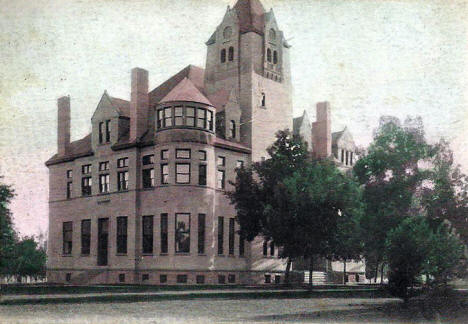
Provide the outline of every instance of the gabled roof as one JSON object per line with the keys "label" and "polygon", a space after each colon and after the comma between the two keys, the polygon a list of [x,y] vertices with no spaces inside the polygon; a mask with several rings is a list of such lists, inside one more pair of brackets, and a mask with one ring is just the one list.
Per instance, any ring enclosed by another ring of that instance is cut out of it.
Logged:
{"label": "gabled roof", "polygon": [[167,80],[160,85],[149,93],[149,99],[150,105],[155,105],[159,103],[171,90],[185,78],[189,79],[199,91],[203,92],[204,82],[204,69],[193,65],[189,65]]}
{"label": "gabled roof", "polygon": [[225,106],[229,100],[231,92],[229,90],[225,89],[221,89],[216,92],[212,94],[207,96],[209,100],[216,109],[219,112],[223,110],[224,110]]}
{"label": "gabled roof", "polygon": [[79,157],[91,155],[93,154],[91,146],[91,134],[88,135],[81,139],[70,143],[69,149],[67,153],[64,157],[60,157],[56,154],[51,157],[46,163],[46,165],[49,165],[61,162],[69,161]]}
{"label": "gabled roof", "polygon": [[238,0],[233,8],[237,13],[239,19],[240,33],[255,32],[263,36],[265,14],[265,10],[263,6],[259,0]]}
{"label": "gabled roof", "polygon": [[342,131],[334,132],[332,134],[332,144],[336,143],[338,139],[340,139],[342,135],[343,135],[347,128],[345,127]]}
{"label": "gabled roof", "polygon": [[193,83],[192,81],[185,77],[162,99],[160,100],[161,104],[163,102],[182,101],[195,102],[201,103],[212,106],[211,102],[201,93]]}
{"label": "gabled roof", "polygon": [[303,123],[306,122],[310,125],[310,121],[307,114],[306,110],[304,110],[302,115],[299,117],[293,118],[293,132],[298,132]]}
{"label": "gabled roof", "polygon": [[118,111],[121,116],[130,118],[130,102],[126,100],[118,98],[110,97],[112,104]]}

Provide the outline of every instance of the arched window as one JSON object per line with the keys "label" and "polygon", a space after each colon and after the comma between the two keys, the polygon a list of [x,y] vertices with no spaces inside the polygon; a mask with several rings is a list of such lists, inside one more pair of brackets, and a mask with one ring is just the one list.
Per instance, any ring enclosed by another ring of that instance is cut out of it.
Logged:
{"label": "arched window", "polygon": [[273,54],[273,63],[276,64],[278,63],[278,55],[277,51],[274,51]]}
{"label": "arched window", "polygon": [[269,37],[270,41],[275,41],[276,39],[276,33],[274,29],[270,29],[269,33]]}
{"label": "arched window", "polygon": [[266,106],[266,97],[265,93],[262,93],[262,99],[261,106],[264,107]]}
{"label": "arched window", "polygon": [[270,56],[272,56],[271,51],[272,50],[268,48],[267,51],[267,61],[270,62],[272,61],[272,57]]}
{"label": "arched window", "polygon": [[225,63],[226,61],[226,49],[222,49],[221,52],[220,57],[221,63]]}
{"label": "arched window", "polygon": [[234,120],[231,120],[230,123],[230,137],[232,138],[236,138],[236,125]]}
{"label": "arched window", "polygon": [[231,45],[231,47],[229,47],[228,57],[229,61],[233,61],[234,57],[234,49]]}
{"label": "arched window", "polygon": [[232,35],[232,28],[229,26],[228,26],[224,29],[223,34],[224,39],[229,39]]}

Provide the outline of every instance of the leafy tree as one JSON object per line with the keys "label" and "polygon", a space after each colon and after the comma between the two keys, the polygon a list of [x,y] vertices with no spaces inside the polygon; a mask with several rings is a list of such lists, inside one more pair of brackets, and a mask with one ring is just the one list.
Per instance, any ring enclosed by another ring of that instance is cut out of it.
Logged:
{"label": "leafy tree", "polygon": [[271,158],[267,160],[253,164],[251,168],[238,170],[234,191],[229,194],[231,201],[235,206],[237,211],[237,219],[240,225],[240,232],[246,239],[251,240],[260,235],[273,241],[275,245],[282,247],[282,255],[290,260],[299,257],[309,258],[311,269],[314,256],[330,257],[332,247],[335,243],[340,215],[354,215],[359,208],[359,188],[356,182],[341,173],[333,163],[327,160],[315,161],[310,160],[306,145],[301,138],[293,136],[287,131],[282,131],[277,133],[277,141],[267,150]]}
{"label": "leafy tree", "polygon": [[17,240],[17,236],[14,230],[12,222],[11,215],[8,205],[13,197],[14,195],[14,191],[10,186],[0,183],[0,275],[12,275],[13,270],[11,266],[12,262],[14,258],[15,246]]}
{"label": "leafy tree", "polygon": [[396,296],[403,298],[405,304],[411,296],[409,288],[413,287],[418,281],[418,276],[422,273],[427,256],[430,252],[431,246],[431,235],[432,231],[424,218],[420,216],[405,219],[395,228],[389,231],[385,242],[387,259],[389,266],[389,284],[390,292]]}
{"label": "leafy tree", "polygon": [[14,266],[14,272],[19,278],[27,276],[36,277],[44,277],[45,275],[46,252],[44,248],[40,246],[34,237],[25,237],[18,242],[16,246],[15,252],[16,257],[13,262]]}
{"label": "leafy tree", "polygon": [[388,232],[397,227],[405,218],[414,213],[416,207],[414,198],[416,193],[420,190],[423,181],[430,178],[430,172],[420,167],[423,162],[431,158],[434,154],[434,148],[424,141],[424,133],[420,120],[407,120],[404,126],[400,125],[398,119],[391,117],[382,117],[379,127],[375,133],[374,139],[368,149],[368,153],[356,162],[353,170],[358,180],[364,187],[363,198],[365,209],[360,224],[364,241],[364,254],[366,261],[374,265],[376,280],[378,266],[384,261],[385,242]]}

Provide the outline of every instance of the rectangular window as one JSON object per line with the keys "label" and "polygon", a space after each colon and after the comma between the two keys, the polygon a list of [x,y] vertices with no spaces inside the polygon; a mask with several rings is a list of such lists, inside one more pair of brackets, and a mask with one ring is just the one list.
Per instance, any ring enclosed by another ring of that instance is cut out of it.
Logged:
{"label": "rectangular window", "polygon": [[169,153],[167,149],[165,150],[161,150],[160,152],[160,156],[161,160],[167,160],[168,158]]}
{"label": "rectangular window", "polygon": [[68,282],[72,281],[71,280],[71,275],[73,274],[69,273],[66,273],[65,280]]}
{"label": "rectangular window", "polygon": [[231,284],[236,282],[235,275],[236,274],[229,274],[228,277],[228,283],[232,283]]}
{"label": "rectangular window", "polygon": [[225,284],[226,280],[225,275],[218,275],[218,283],[221,284]]}
{"label": "rectangular window", "polygon": [[225,187],[225,171],[223,170],[217,170],[217,189],[224,189]]}
{"label": "rectangular window", "polygon": [[265,274],[264,277],[264,282],[267,283],[271,283],[271,275],[267,274]]}
{"label": "rectangular window", "polygon": [[71,255],[72,251],[72,222],[64,222],[63,225],[63,254],[66,255]]}
{"label": "rectangular window", "polygon": [[270,256],[274,256],[275,252],[275,248],[274,243],[272,240],[270,243]]}
{"label": "rectangular window", "polygon": [[153,216],[143,216],[142,221],[142,242],[143,246],[142,247],[142,253],[145,254],[149,254],[153,253]]}
{"label": "rectangular window", "polygon": [[83,165],[82,168],[82,174],[90,174],[91,172],[91,164],[87,164],[89,165]]}
{"label": "rectangular window", "polygon": [[149,165],[154,164],[154,155],[152,154],[148,155],[143,156],[142,160],[142,164],[145,165]]}
{"label": "rectangular window", "polygon": [[121,158],[117,160],[117,167],[120,168],[127,167],[129,166],[128,162],[128,158],[127,157],[125,158]]}
{"label": "rectangular window", "polygon": [[191,157],[191,150],[189,149],[176,149],[176,158],[179,159],[190,159]]}
{"label": "rectangular window", "polygon": [[189,126],[194,127],[195,125],[195,108],[193,107],[186,107],[186,125]]}
{"label": "rectangular window", "polygon": [[121,171],[123,172],[118,172],[118,191],[123,191],[128,190],[128,183],[129,175],[128,171]]}
{"label": "rectangular window", "polygon": [[161,240],[160,245],[161,253],[163,254],[167,254],[168,252],[168,214],[164,213],[165,214],[161,214],[160,223],[160,232],[161,230],[160,239]]}
{"label": "rectangular window", "polygon": [[105,171],[109,170],[109,162],[107,161],[103,162],[100,162],[99,165],[99,171]]}
{"label": "rectangular window", "polygon": [[234,218],[230,218],[229,221],[229,242],[228,240],[229,247],[228,245],[229,251],[229,255],[234,255],[234,244],[235,238],[234,240],[235,228],[235,220]]}
{"label": "rectangular window", "polygon": [[347,150],[345,153],[346,160],[345,158],[345,165],[348,165],[349,159],[349,153]]}
{"label": "rectangular window", "polygon": [[205,276],[201,275],[197,275],[196,278],[196,283],[199,284],[204,284],[205,282]]}
{"label": "rectangular window", "polygon": [[161,184],[168,184],[169,182],[169,168],[168,164],[161,164]]}
{"label": "rectangular window", "polygon": [[103,143],[104,139],[104,124],[105,123],[101,122],[99,124],[99,142],[100,144]]}
{"label": "rectangular window", "polygon": [[172,108],[170,107],[166,108],[164,108],[164,127],[171,127],[172,125]]}
{"label": "rectangular window", "polygon": [[208,115],[208,129],[211,131],[213,131],[213,112],[209,111],[207,111]]}
{"label": "rectangular window", "polygon": [[90,177],[85,177],[83,178],[82,179],[82,196],[90,196],[92,193],[92,178]]}
{"label": "rectangular window", "polygon": [[91,219],[81,220],[81,254],[84,255],[88,255],[90,254],[90,250],[91,230]]}
{"label": "rectangular window", "polygon": [[224,253],[223,242],[224,244],[224,217],[218,217],[218,253],[219,255],[223,255]]}
{"label": "rectangular window", "polygon": [[124,283],[125,281],[125,274],[119,274],[118,278],[120,283]]}
{"label": "rectangular window", "polygon": [[119,216],[121,217],[117,217],[117,253],[120,254],[126,254],[127,252],[127,230],[128,220],[126,216]]}
{"label": "rectangular window", "polygon": [[175,253],[190,253],[190,214],[186,214],[178,213],[176,214],[175,229]]}
{"label": "rectangular window", "polygon": [[109,192],[110,186],[110,178],[109,174],[102,174],[100,175],[99,176],[99,183],[100,193],[105,193]]}
{"label": "rectangular window", "polygon": [[245,240],[243,236],[241,234],[239,237],[239,254],[240,256],[244,256],[245,250]]}
{"label": "rectangular window", "polygon": [[142,281],[149,281],[149,274],[142,274]]}
{"label": "rectangular window", "polygon": [[178,106],[174,108],[174,114],[175,122],[175,126],[182,126],[183,124],[183,107],[179,106]]}
{"label": "rectangular window", "polygon": [[67,182],[67,199],[70,199],[72,196],[73,183],[71,182]]}
{"label": "rectangular window", "polygon": [[243,167],[244,165],[244,161],[238,160],[236,163],[236,168],[240,168],[239,169]]}
{"label": "rectangular window", "polygon": [[186,163],[176,163],[176,183],[181,184],[186,184],[190,183],[190,164]]}
{"label": "rectangular window", "polygon": [[264,240],[263,245],[263,256],[267,256],[268,250],[268,241],[266,240]]}
{"label": "rectangular window", "polygon": [[341,152],[341,162],[344,163],[344,149],[342,149]]}
{"label": "rectangular window", "polygon": [[350,152],[350,165],[353,165],[353,161],[354,163],[353,158],[353,152]]}
{"label": "rectangular window", "polygon": [[202,150],[199,150],[199,160],[202,161],[206,161],[207,158],[206,151]]}
{"label": "rectangular window", "polygon": [[217,161],[217,165],[220,166],[225,166],[225,157],[221,156],[218,156]]}
{"label": "rectangular window", "polygon": [[110,142],[111,126],[111,122],[110,120],[106,120],[106,142]]}
{"label": "rectangular window", "polygon": [[162,275],[164,274],[160,275],[160,283],[167,283],[167,275]]}
{"label": "rectangular window", "polygon": [[176,279],[177,281],[177,283],[187,283],[188,277],[187,279],[187,275],[177,275]]}
{"label": "rectangular window", "polygon": [[206,215],[204,214],[198,214],[198,254],[204,254],[205,252],[205,221]]}
{"label": "rectangular window", "polygon": [[206,185],[207,183],[207,166],[204,164],[200,164],[199,167],[199,185]]}
{"label": "rectangular window", "polygon": [[150,188],[154,187],[154,169],[152,168],[150,169],[143,169],[142,172],[142,176],[143,188]]}
{"label": "rectangular window", "polygon": [[206,110],[201,108],[198,108],[197,111],[197,127],[202,128],[206,128],[206,118],[207,120],[206,114]]}
{"label": "rectangular window", "polygon": [[66,174],[67,176],[67,178],[71,179],[72,177],[72,170],[67,170]]}
{"label": "rectangular window", "polygon": [[163,114],[163,109],[159,109],[157,113],[157,127],[158,129],[162,128]]}

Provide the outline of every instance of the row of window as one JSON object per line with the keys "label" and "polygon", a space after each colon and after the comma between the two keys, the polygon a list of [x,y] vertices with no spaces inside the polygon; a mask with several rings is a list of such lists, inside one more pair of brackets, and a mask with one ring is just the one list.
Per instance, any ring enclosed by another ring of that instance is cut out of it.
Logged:
{"label": "row of window", "polygon": [[[142,182],[143,188],[151,188],[155,186],[155,171],[153,167],[154,163],[154,154],[149,154],[142,157]],[[190,184],[191,180],[191,164],[179,162],[175,164],[175,184]],[[99,193],[106,193],[110,192],[110,175],[105,171],[109,171],[109,161],[99,162],[99,172],[105,172],[99,174]],[[92,195],[92,187],[91,164],[82,165],[82,172],[84,176],[81,179],[81,192],[82,196],[88,196]],[[217,156],[217,178],[216,189],[225,189],[225,172],[224,168],[226,164],[224,156]],[[117,171],[117,191],[126,191],[129,187],[129,170]],[[198,165],[198,185],[207,186],[207,164],[203,162]],[[169,163],[161,163],[160,172],[160,178],[161,184],[169,184]],[[191,149],[176,149],[176,159],[191,159]],[[128,158],[122,158],[117,160],[117,168],[128,168]],[[73,180],[67,181],[67,199],[72,198],[73,184]],[[198,158],[200,161],[206,161],[206,151],[198,150]],[[161,150],[161,160],[168,160],[168,150]],[[243,167],[243,160],[238,160],[236,164],[237,169]],[[67,170],[67,178],[72,180],[72,170]]]}
{"label": "row of window", "polygon": [[353,158],[354,158],[353,154],[354,153],[343,149],[341,149],[341,162],[345,164],[346,165],[350,165],[351,167],[354,163]]}
{"label": "row of window", "polygon": [[[230,62],[234,60],[234,47],[230,46],[228,50],[228,61],[230,61]],[[225,63],[226,61],[226,50],[227,49],[223,48],[220,53],[220,59],[221,63]]]}
{"label": "row of window", "polygon": [[[179,253],[183,254],[191,252],[191,213],[176,213],[174,234],[175,244],[175,253]],[[142,217],[142,254],[153,254],[154,250],[153,242],[154,240],[154,216],[151,215]],[[127,216],[118,216],[116,224],[116,254],[127,254],[127,243],[128,221]],[[197,253],[202,255],[205,254],[206,223],[206,214],[197,214]],[[81,255],[89,255],[91,242],[91,219],[86,219],[81,221]],[[73,248],[73,221],[63,222],[63,255],[71,255]],[[168,254],[168,214],[164,213],[160,215],[160,254]],[[235,235],[235,218],[228,218],[228,255],[234,255]],[[218,254],[223,256],[225,252],[224,243],[224,217],[218,217]],[[243,256],[245,251],[245,245],[244,240],[241,236],[239,239],[239,256]],[[106,226],[104,234],[101,227],[99,236],[108,235],[108,229]],[[108,219],[104,218],[105,222],[107,225]]]}
{"label": "row of window", "polygon": [[111,128],[110,123],[112,122],[109,120],[104,121],[106,122],[100,122],[98,128],[99,126],[99,143],[101,144],[110,142],[110,138]]}
{"label": "row of window", "polygon": [[172,106],[170,107],[165,107],[157,110],[157,127],[158,129],[182,126],[195,127],[208,130],[212,132],[214,128],[213,123],[213,112],[207,109],[203,108],[188,106]]}
{"label": "row of window", "polygon": [[278,54],[276,50],[272,51],[269,47],[267,50],[267,61],[270,63],[277,64],[278,62]]}

